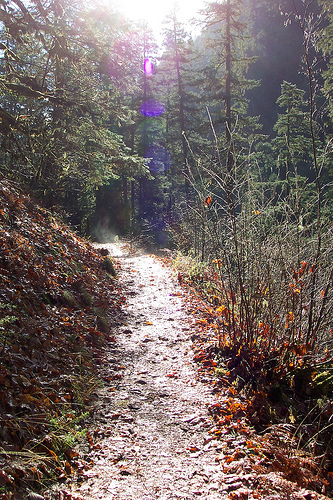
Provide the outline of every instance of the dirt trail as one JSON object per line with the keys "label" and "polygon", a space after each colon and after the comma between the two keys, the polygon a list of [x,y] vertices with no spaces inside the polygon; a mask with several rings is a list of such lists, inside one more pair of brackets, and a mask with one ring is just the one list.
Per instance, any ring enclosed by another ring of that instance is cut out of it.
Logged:
{"label": "dirt trail", "polygon": [[94,454],[95,465],[87,474],[87,479],[77,491],[87,500],[103,499],[108,500],[192,499],[200,497],[208,500],[228,498],[222,492],[221,465],[215,461],[220,442],[212,440],[209,430],[212,424],[207,413],[207,405],[216,402],[209,388],[198,380],[196,367],[192,362],[191,342],[189,336],[191,318],[184,313],[180,287],[172,278],[170,270],[154,258],[146,255],[130,256],[121,252],[119,245],[103,245],[122,262],[120,277],[127,289],[127,324],[119,328],[115,349],[110,349],[108,363],[105,374],[121,373],[122,378],[101,390],[98,395],[100,408],[97,419],[100,440]]}
{"label": "dirt trail", "polygon": [[[213,394],[213,385],[199,376],[193,357],[191,337],[195,331],[195,319],[188,315],[182,289],[162,261],[151,256],[127,254],[118,244],[102,245],[122,263],[118,279],[122,284],[126,298],[126,322],[115,329],[115,343],[111,344],[100,370],[105,386],[97,391],[93,426],[94,439],[83,453],[82,469],[79,473],[76,482],[68,481],[69,495],[59,492],[59,500],[78,498],[88,500],[210,500],[324,500],[328,497],[305,488],[308,483],[318,488],[319,482],[312,480],[311,463],[308,470],[309,483],[306,478],[308,457],[299,452],[297,443],[293,442],[293,448],[283,425],[272,426],[266,437],[258,437],[254,430],[247,429],[246,433],[235,431],[231,424],[226,426],[221,437],[216,439],[216,425],[208,412],[209,407],[240,403],[236,397],[228,397],[228,387],[217,396]],[[297,471],[303,474],[297,479]]]}

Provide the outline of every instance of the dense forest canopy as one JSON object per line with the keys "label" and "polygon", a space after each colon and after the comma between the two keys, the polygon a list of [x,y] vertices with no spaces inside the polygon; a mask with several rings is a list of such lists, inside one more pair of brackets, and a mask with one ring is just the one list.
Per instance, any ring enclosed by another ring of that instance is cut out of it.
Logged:
{"label": "dense forest canopy", "polygon": [[[81,232],[93,234],[97,229],[119,233],[147,232],[160,244],[177,244],[177,233],[196,197],[197,176],[192,171],[198,160],[207,166],[215,163],[217,144],[221,151],[231,139],[227,132],[233,130],[232,142],[239,155],[253,154],[249,167],[254,173],[259,165],[261,179],[267,183],[281,174],[283,180],[289,167],[286,155],[297,153],[300,171],[304,178],[313,180],[314,176],[307,146],[300,151],[298,140],[306,141],[306,114],[309,110],[309,87],[312,92],[312,117],[316,123],[316,138],[324,148],[331,125],[330,104],[330,87],[331,13],[329,5],[288,0],[279,3],[275,0],[211,2],[200,14],[201,33],[193,40],[187,26],[178,20],[176,7],[165,20],[162,46],[158,47],[152,32],[144,23],[134,24],[103,4],[67,0],[26,2],[15,0],[1,2],[1,173],[28,187],[49,206],[61,207]],[[289,132],[293,144],[286,145],[282,123],[297,107],[299,115]],[[282,97],[288,83],[293,86],[298,97]],[[325,169],[327,181],[331,171]]]}

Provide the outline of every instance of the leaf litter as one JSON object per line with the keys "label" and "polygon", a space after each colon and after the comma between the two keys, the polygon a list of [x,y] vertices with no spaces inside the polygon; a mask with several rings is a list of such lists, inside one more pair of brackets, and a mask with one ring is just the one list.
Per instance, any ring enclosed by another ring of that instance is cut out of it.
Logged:
{"label": "leaf litter", "polygon": [[[38,207],[7,182],[2,182],[0,189],[0,347],[1,351],[0,368],[0,500],[43,499],[47,500],[207,499],[320,499],[332,491],[332,477],[323,479],[318,461],[300,450],[293,436],[293,426],[289,424],[272,425],[261,435],[254,430],[253,413],[244,394],[238,392],[227,369],[218,379],[215,375],[216,361],[216,345],[213,322],[204,303],[184,282],[182,276],[174,279],[167,259],[133,253],[131,249],[108,244],[96,249],[78,237],[53,214]],[[117,255],[118,261],[105,261],[109,253]],[[113,265],[118,271],[118,278],[114,278]]]}
{"label": "leaf litter", "polygon": [[[202,498],[207,500],[228,499],[295,499],[304,500],[328,498],[318,492],[324,485],[317,476],[318,468],[310,458],[299,453],[287,426],[276,427],[262,437],[256,433],[246,414],[246,403],[226,378],[224,388],[214,375],[213,338],[209,339],[198,321],[201,303],[177,282],[166,259],[153,256],[128,254],[123,246],[122,269],[118,278],[127,295],[125,324],[116,330],[117,346],[110,354],[111,362],[124,366],[121,379],[113,380],[98,391],[94,417],[95,443],[89,451],[92,467],[76,478],[71,490],[86,500],[175,499],[189,499]],[[110,252],[119,254],[119,246],[105,245]],[[107,378],[110,362],[101,369]]]}
{"label": "leaf litter", "polygon": [[109,330],[120,321],[124,297],[114,278],[104,270],[104,257],[87,242],[79,238],[53,213],[39,207],[29,198],[16,189],[14,184],[2,179],[0,187],[0,500],[27,498],[28,490],[40,491],[51,481],[64,481],[72,475],[74,461],[77,455],[73,445],[87,433],[85,426],[91,398],[100,381],[96,368],[102,361],[105,346],[114,343]]}

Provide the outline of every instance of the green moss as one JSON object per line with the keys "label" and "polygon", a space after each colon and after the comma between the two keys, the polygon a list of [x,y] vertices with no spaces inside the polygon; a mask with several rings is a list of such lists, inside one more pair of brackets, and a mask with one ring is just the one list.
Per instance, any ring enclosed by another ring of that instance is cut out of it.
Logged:
{"label": "green moss", "polygon": [[102,269],[103,269],[109,274],[114,277],[116,276],[116,271],[114,265],[113,259],[109,256],[105,257],[102,263]]}
{"label": "green moss", "polygon": [[109,321],[105,315],[101,315],[97,316],[97,326],[100,331],[104,333],[109,333],[110,329],[110,325]]}
{"label": "green moss", "polygon": [[94,304],[93,303],[94,300],[92,296],[87,290],[81,289],[80,293],[81,299],[84,305],[90,307]]}
{"label": "green moss", "polygon": [[64,304],[65,305],[71,308],[78,307],[78,304],[76,299],[72,292],[69,291],[69,290],[65,290],[61,292],[62,300]]}
{"label": "green moss", "polygon": [[214,372],[216,377],[223,378],[221,377],[225,377],[228,372],[228,370],[224,368],[215,368]]}
{"label": "green moss", "polygon": [[327,395],[328,393],[333,391],[333,371],[326,370],[326,371],[319,373],[313,377],[313,383],[314,389],[322,394]]}

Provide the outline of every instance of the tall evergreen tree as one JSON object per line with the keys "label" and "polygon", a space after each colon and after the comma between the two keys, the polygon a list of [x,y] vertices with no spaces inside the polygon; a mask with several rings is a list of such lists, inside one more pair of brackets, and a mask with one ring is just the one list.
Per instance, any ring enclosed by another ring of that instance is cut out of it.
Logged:
{"label": "tall evergreen tree", "polygon": [[280,113],[274,128],[276,130],[277,136],[273,141],[278,156],[279,176],[281,180],[287,180],[292,176],[300,174],[304,174],[309,171],[309,163],[311,166],[311,140],[309,122],[309,115],[306,110],[305,95],[305,91],[297,88],[295,84],[283,82],[281,89],[281,95],[277,101],[278,105],[284,110],[284,114]]}
{"label": "tall evergreen tree", "polygon": [[[230,214],[234,212],[234,190],[239,162],[237,158],[243,154],[243,148],[247,149],[257,128],[255,119],[251,120],[247,115],[247,102],[245,98],[245,92],[257,83],[246,78],[246,71],[251,60],[247,55],[247,49],[246,25],[240,20],[241,12],[241,0],[228,0],[223,3],[214,2],[208,3],[206,8],[203,12],[206,20],[206,27],[208,31],[207,44],[213,55],[212,59],[214,70],[209,72],[210,80],[209,86],[213,91],[213,98],[210,103],[212,110],[212,121],[214,126],[216,113],[220,115],[217,119],[217,127],[221,123],[224,127],[224,134],[217,142],[217,148],[219,149],[218,168],[223,169],[224,182],[227,206]],[[246,132],[246,141],[243,140]],[[220,127],[216,130],[220,133]]]}
{"label": "tall evergreen tree", "polygon": [[318,42],[319,47],[323,52],[325,59],[326,65],[326,70],[323,74],[324,80],[324,90],[328,103],[328,111],[330,115],[331,121],[333,118],[333,62],[332,58],[333,50],[333,7],[330,1],[324,0],[321,3],[323,10],[323,14],[325,18],[325,25],[323,25],[320,34],[320,39]]}
{"label": "tall evergreen tree", "polygon": [[191,99],[189,91],[189,65],[192,55],[192,41],[181,22],[179,21],[176,8],[165,19],[163,52],[158,69],[158,83],[159,87],[156,90],[161,97],[166,106],[165,121],[166,119],[166,129],[165,146],[170,153],[172,158],[172,163],[170,171],[172,180],[172,191],[174,195],[178,190],[182,191],[187,190],[187,176],[188,149],[187,138],[189,134],[191,117],[188,113]]}

